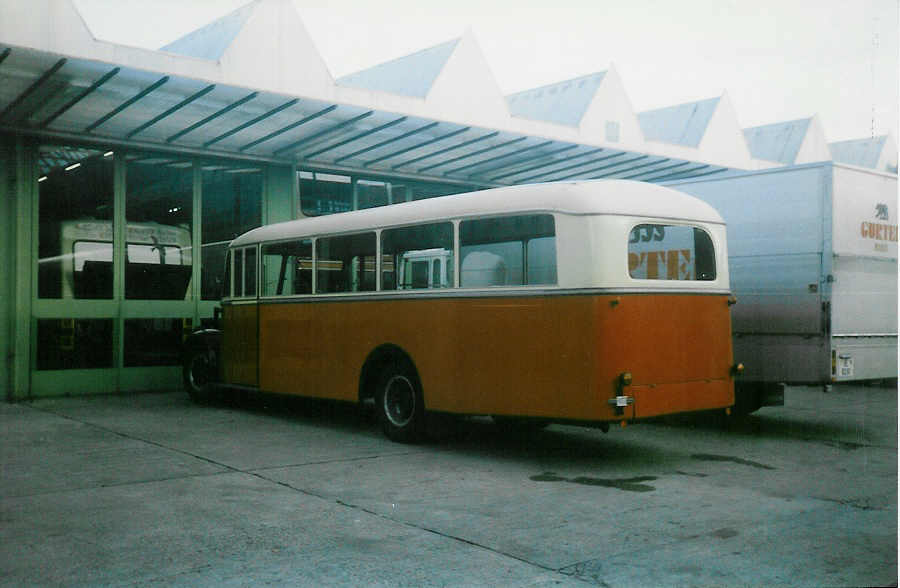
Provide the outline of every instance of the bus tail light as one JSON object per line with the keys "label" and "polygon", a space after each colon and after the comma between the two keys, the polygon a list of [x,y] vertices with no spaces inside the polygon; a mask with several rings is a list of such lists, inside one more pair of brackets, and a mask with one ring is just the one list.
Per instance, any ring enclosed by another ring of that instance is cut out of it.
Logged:
{"label": "bus tail light", "polygon": [[624,408],[634,404],[634,397],[625,395],[624,388],[632,384],[632,374],[629,372],[622,372],[617,379],[616,386],[616,396],[608,400],[608,404],[614,407],[614,415],[619,416],[624,415]]}

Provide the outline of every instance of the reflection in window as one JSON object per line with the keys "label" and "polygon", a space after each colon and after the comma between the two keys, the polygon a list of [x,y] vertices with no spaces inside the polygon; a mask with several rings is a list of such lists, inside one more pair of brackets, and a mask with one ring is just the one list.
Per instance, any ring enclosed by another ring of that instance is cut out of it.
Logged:
{"label": "reflection in window", "polygon": [[527,240],[526,254],[527,284],[556,284],[557,278],[555,236],[547,236]]}
{"label": "reflection in window", "polygon": [[201,249],[201,297],[205,300],[218,300],[223,297],[230,286],[225,273],[225,257],[227,250],[228,242],[203,245]]}
{"label": "reflection in window", "polygon": [[37,324],[37,359],[36,366],[38,370],[109,368],[113,366],[113,319],[83,319],[63,318],[61,319],[38,319]]}
{"label": "reflection in window", "polygon": [[472,220],[460,222],[460,285],[466,287],[476,287],[516,285],[555,284],[557,279],[554,219],[551,215],[525,215],[520,216]]}
{"label": "reflection in window", "polygon": [[324,293],[370,291],[375,291],[375,265],[376,243],[375,233],[361,234],[322,238],[316,240],[316,293]]}
{"label": "reflection in window", "polygon": [[476,188],[457,185],[404,180],[386,181],[369,178],[352,178],[351,176],[305,171],[297,171],[302,213],[307,216],[317,216],[354,210],[354,179],[356,195],[356,208],[362,209],[471,191]]}
{"label": "reflection in window", "polygon": [[382,231],[382,290],[430,288],[444,288],[453,286],[453,225],[448,222],[393,229]]}
{"label": "reflection in window", "polygon": [[113,291],[112,266],[113,152],[61,145],[43,145],[38,148],[39,227],[38,232],[38,297],[43,298],[112,298]]}
{"label": "reflection in window", "polygon": [[691,280],[710,281],[716,279],[715,258],[714,248],[708,233],[697,227],[677,225],[642,224],[635,227],[629,234],[628,253],[629,276],[638,279],[667,280]]}
{"label": "reflection in window", "polygon": [[[408,195],[408,199],[415,200],[427,199],[440,196],[449,195],[474,191],[475,187],[469,187],[457,185],[417,182],[409,182],[404,185],[405,190]],[[399,201],[395,198],[395,202]]]}
{"label": "reflection in window", "polygon": [[185,336],[191,332],[192,324],[191,319],[173,318],[158,318],[154,319],[128,319],[124,321],[124,367],[177,365],[181,363],[182,342]]}
{"label": "reflection in window", "polygon": [[361,179],[356,183],[358,209],[362,209],[383,206],[393,202],[391,192],[391,184],[387,182]]}
{"label": "reflection in window", "polygon": [[232,164],[209,164],[202,165],[202,203],[201,212],[202,224],[201,243],[201,298],[205,300],[217,300],[228,290],[224,281],[224,258],[228,243],[237,236],[261,225],[261,210],[263,175],[260,167]]}
{"label": "reflection in window", "polygon": [[262,296],[274,296],[308,294],[312,293],[312,242],[309,238],[304,240],[264,245],[262,249],[262,271],[263,277]]}
{"label": "reflection in window", "polygon": [[125,297],[131,299],[168,299],[173,300],[190,298],[190,284],[192,269],[192,242],[193,174],[191,162],[179,157],[143,154],[131,154],[126,157],[126,245]]}
{"label": "reflection in window", "polygon": [[351,178],[347,176],[314,172],[300,171],[298,177],[302,213],[307,216],[317,216],[348,211],[352,209],[353,203],[353,191]]}

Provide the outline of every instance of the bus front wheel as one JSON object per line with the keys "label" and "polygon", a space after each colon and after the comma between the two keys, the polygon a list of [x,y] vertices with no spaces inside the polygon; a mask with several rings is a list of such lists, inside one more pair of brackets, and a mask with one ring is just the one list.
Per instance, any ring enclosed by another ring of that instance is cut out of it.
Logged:
{"label": "bus front wheel", "polygon": [[408,364],[391,362],[383,370],[378,381],[375,400],[378,417],[385,435],[393,441],[408,443],[419,441],[422,437],[424,426],[424,405],[421,387],[413,370]]}
{"label": "bus front wheel", "polygon": [[213,392],[213,383],[215,371],[215,363],[212,350],[204,347],[194,347],[187,355],[183,368],[183,377],[185,389],[190,397],[194,402],[203,403],[211,400]]}

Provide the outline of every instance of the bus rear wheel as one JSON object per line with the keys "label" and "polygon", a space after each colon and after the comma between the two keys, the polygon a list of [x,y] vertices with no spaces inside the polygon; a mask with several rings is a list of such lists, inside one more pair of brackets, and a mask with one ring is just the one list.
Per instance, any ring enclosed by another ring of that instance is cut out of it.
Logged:
{"label": "bus rear wheel", "polygon": [[375,402],[379,420],[386,436],[392,440],[403,443],[413,443],[422,439],[424,426],[424,405],[421,387],[411,366],[403,363],[390,363],[382,371],[377,383]]}
{"label": "bus rear wheel", "polygon": [[185,388],[189,396],[194,402],[203,403],[208,402],[212,399],[215,368],[212,351],[208,348],[198,347],[191,350],[187,355],[183,368],[183,379]]}

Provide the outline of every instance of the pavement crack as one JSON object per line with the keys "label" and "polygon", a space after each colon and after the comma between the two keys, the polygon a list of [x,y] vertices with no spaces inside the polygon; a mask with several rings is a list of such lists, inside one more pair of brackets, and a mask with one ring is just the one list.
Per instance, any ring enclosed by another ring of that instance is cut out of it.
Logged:
{"label": "pavement crack", "polygon": [[[191,452],[175,448],[101,425],[43,408],[32,407],[32,408],[70,420],[120,437],[139,442],[198,459],[225,469],[229,473],[241,473],[304,495],[326,501],[413,529],[471,546],[507,558],[532,566],[547,572],[566,574],[562,571],[480,543],[435,529],[400,520],[367,508],[319,493],[267,477],[260,472],[270,469],[279,469],[274,467],[265,469],[243,470]],[[384,457],[383,453],[375,456],[369,456],[340,460],[325,460],[320,463],[331,463],[343,461],[354,461]],[[596,584],[584,578],[573,575],[571,577],[582,582]],[[138,483],[147,483],[148,481],[117,484],[121,486]],[[407,455],[418,452],[403,452],[395,455]],[[196,476],[184,476],[180,479]],[[218,472],[217,475],[227,472]]]}
{"label": "pavement crack", "polygon": [[701,461],[726,462],[731,462],[742,465],[748,466],[759,469],[770,470],[775,470],[775,467],[749,460],[732,456],[712,454],[704,454],[692,454],[690,458]]}
{"label": "pavement crack", "polygon": [[[76,422],[119,437],[153,446],[162,449],[191,457],[236,473],[244,473],[242,470],[192,452],[168,446],[164,444],[127,433],[113,429],[109,427],[88,421],[79,419],[62,413],[43,408],[31,407],[37,410],[42,411],[71,421]],[[193,477],[187,475],[183,477]]]}
{"label": "pavement crack", "polygon": [[283,469],[316,465],[322,465],[360,461],[373,460],[388,457],[399,457],[419,454],[421,451],[411,451],[409,452],[401,452],[343,458],[331,459],[316,461],[303,462],[258,468],[254,468],[249,470],[245,470],[245,473],[262,472]]}
{"label": "pavement crack", "polygon": [[4,496],[0,496],[0,500],[30,498],[75,492],[97,488],[111,488],[132,486],[177,480],[182,480],[198,478],[209,478],[222,475],[237,473],[232,471],[221,471],[215,472],[182,475],[147,479],[135,480],[124,482],[102,483],[41,491],[24,494],[12,494]]}
{"label": "pavement crack", "polygon": [[[285,482],[272,479],[255,472],[245,472],[261,479],[309,496],[328,501],[343,507],[385,520],[389,522],[464,544],[533,566],[547,572],[560,573],[566,574],[561,569],[557,569],[535,562],[505,551],[468,539],[425,526],[419,525],[395,518],[383,513],[337,498],[331,497],[302,488],[297,487]],[[577,580],[589,583],[586,579],[571,576]]]}
{"label": "pavement crack", "polygon": [[879,506],[874,506],[870,503],[868,498],[846,499],[825,498],[821,498],[821,500],[864,511],[884,511],[889,510],[885,507]]}

